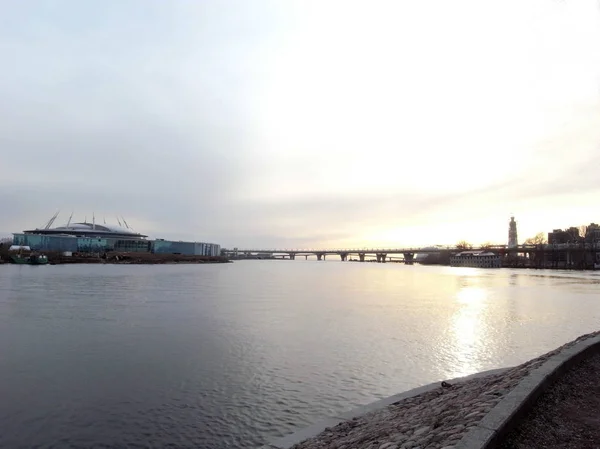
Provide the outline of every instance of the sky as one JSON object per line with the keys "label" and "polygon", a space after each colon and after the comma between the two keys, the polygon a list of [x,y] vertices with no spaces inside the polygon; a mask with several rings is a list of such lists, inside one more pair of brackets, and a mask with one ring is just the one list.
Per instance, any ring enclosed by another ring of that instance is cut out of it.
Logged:
{"label": "sky", "polygon": [[542,231],[600,221],[600,0],[429,0],[425,1],[379,0],[105,0],[99,3],[76,0],[0,1],[0,235],[42,226],[60,209],[55,225],[92,218],[113,223],[122,215],[134,229],[152,237],[215,242],[229,248],[313,248],[451,245],[458,241],[507,243],[509,216],[516,215],[520,241]]}

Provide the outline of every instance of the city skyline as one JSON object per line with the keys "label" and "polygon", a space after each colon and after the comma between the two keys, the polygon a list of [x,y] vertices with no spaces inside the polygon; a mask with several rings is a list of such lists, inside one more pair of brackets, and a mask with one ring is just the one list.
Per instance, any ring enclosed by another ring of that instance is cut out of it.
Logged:
{"label": "city skyline", "polygon": [[150,236],[220,242],[225,247],[349,247],[454,244],[458,241],[506,243],[509,216],[517,217],[519,242],[540,232],[599,221],[597,203],[600,188],[594,170],[600,160],[600,8],[596,0],[575,2],[531,1],[436,3],[436,7],[412,2],[210,2],[110,1],[99,4],[64,1],[5,5],[0,24],[0,57],[6,69],[0,75],[0,132],[3,175],[0,179],[0,230],[9,233],[42,226],[57,209],[90,216],[124,214],[132,227]]}
{"label": "city skyline", "polygon": [[[447,242],[442,244],[430,242],[411,246],[418,247],[447,246],[451,247],[466,244],[472,245],[474,247],[484,247],[488,245],[511,246],[526,244],[530,244],[537,239],[540,233],[547,242],[550,234],[561,233],[567,233],[575,230],[585,237],[585,229],[590,227],[588,225],[568,226],[561,228],[554,227],[547,231],[541,231],[523,238],[518,238],[517,233],[517,227],[518,221],[513,221],[515,217],[511,216],[508,222],[509,228],[507,241],[496,241],[488,239],[481,241],[476,241],[465,238],[452,242]],[[83,220],[73,219],[73,212],[66,223],[56,219],[61,215],[59,210],[52,218],[41,226],[36,226],[31,229],[43,229],[47,227],[54,228],[60,226],[66,226],[81,223],[118,226],[120,228],[129,230],[133,232],[138,232],[126,222],[124,217],[116,215],[114,220],[106,220],[106,216],[100,216],[96,219],[95,214],[92,212],[92,219],[88,220],[87,215],[84,216]],[[381,248],[402,247],[406,248],[411,247],[410,245],[389,244],[380,246],[347,246],[344,248]],[[302,247],[298,247],[295,249],[336,249],[331,246],[318,245],[312,247],[308,246]],[[12,240],[12,235],[16,232],[0,232],[0,240]],[[285,247],[281,245],[276,245],[271,247],[261,247],[264,249],[293,249],[290,247]],[[143,236],[152,239],[168,236],[169,232],[159,235]],[[511,243],[511,230],[513,223],[515,227],[515,240]],[[236,245],[229,245],[228,248],[233,249]],[[599,226],[591,221],[590,224]],[[251,248],[247,246],[239,248]]]}

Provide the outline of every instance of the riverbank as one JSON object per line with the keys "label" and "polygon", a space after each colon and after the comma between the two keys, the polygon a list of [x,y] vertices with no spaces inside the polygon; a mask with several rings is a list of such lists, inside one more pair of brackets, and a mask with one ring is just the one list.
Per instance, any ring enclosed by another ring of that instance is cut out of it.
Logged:
{"label": "riverbank", "polygon": [[[471,440],[481,431],[487,434],[487,441],[492,439],[498,431],[480,427],[481,421],[493,410],[496,416],[503,413],[502,406],[496,407],[525,379],[541,367],[547,367],[546,362],[555,356],[559,356],[582,342],[600,335],[600,331],[581,337],[539,357],[518,366],[480,377],[444,382],[414,390],[405,397],[390,404],[380,400],[381,406],[364,407],[361,413],[351,412],[326,420],[326,426],[313,425],[319,432],[302,431],[277,440],[264,447],[270,449],[316,449],[335,448],[396,449],[435,448],[452,449],[463,443],[467,447],[487,447],[484,443],[480,446],[467,444],[462,440]],[[503,426],[511,415],[500,422]],[[547,377],[541,377],[540,384]]]}

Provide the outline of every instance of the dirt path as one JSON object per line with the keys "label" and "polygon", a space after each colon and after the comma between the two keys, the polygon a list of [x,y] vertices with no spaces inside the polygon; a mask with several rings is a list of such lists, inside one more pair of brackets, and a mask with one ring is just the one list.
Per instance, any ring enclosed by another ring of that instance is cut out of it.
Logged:
{"label": "dirt path", "polygon": [[573,449],[600,449],[600,354],[595,354],[572,368],[555,384],[540,397],[532,410],[519,425],[507,438],[500,449],[536,449],[540,448]]}

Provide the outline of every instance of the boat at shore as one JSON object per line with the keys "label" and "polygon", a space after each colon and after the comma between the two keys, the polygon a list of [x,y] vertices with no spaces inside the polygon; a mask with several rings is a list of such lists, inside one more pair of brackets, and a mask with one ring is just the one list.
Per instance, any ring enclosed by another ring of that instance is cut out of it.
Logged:
{"label": "boat at shore", "polygon": [[11,246],[9,255],[8,259],[10,263],[17,264],[40,265],[45,265],[49,263],[47,255],[31,252],[30,248],[26,246]]}
{"label": "boat at shore", "polygon": [[41,265],[45,265],[48,264],[48,260],[47,256],[42,254],[28,255],[17,254],[15,255],[11,255],[9,259],[11,263],[16,264]]}

